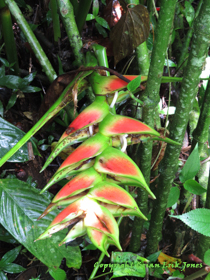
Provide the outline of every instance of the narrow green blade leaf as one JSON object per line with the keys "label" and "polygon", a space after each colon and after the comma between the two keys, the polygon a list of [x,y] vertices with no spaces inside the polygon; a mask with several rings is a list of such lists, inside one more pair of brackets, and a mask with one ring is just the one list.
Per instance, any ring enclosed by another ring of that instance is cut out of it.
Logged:
{"label": "narrow green blade leaf", "polygon": [[136,76],[138,77],[136,78],[130,82],[129,83],[127,86],[127,89],[131,92],[135,91],[140,85],[141,83],[141,75],[138,75],[140,76]]}
{"label": "narrow green blade leaf", "polygon": [[168,200],[167,204],[167,208],[172,207],[178,200],[180,195],[180,191],[178,187],[172,187],[170,191]]}
{"label": "narrow green blade leaf", "polygon": [[7,252],[2,258],[0,262],[1,268],[3,264],[4,265],[12,263],[17,257],[21,249],[21,246],[19,246]]}
{"label": "narrow green blade leaf", "polygon": [[200,161],[198,149],[198,145],[197,143],[194,149],[187,160],[183,168],[180,173],[179,177],[181,182],[183,183],[188,180],[191,179],[193,179],[195,175],[196,175],[200,168]]}
{"label": "narrow green blade leaf", "polygon": [[12,273],[10,274],[16,273],[20,273],[26,270],[25,268],[19,265],[14,263],[9,263],[11,264],[7,264],[4,268],[3,270],[8,273]]}

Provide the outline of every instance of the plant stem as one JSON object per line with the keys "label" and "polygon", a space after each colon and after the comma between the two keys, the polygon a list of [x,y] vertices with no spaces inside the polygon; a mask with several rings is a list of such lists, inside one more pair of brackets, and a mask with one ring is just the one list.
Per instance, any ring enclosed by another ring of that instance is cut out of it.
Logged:
{"label": "plant stem", "polygon": [[57,4],[56,0],[51,0],[50,2],[50,6],[52,14],[53,27],[54,35],[54,41],[57,42],[58,42],[58,40],[61,36],[60,26],[59,15],[57,12]]}
{"label": "plant stem", "polygon": [[[155,40],[151,60],[151,66],[149,72],[147,84],[144,96],[148,96],[150,101],[149,103],[144,104],[142,114],[144,122],[150,126],[154,128],[154,115],[155,109],[159,102],[159,92],[161,80],[165,59],[165,55],[168,45],[169,37],[175,10],[176,1],[162,1],[161,9],[163,11],[160,15],[158,22],[155,33]],[[148,185],[150,181],[150,173],[152,154],[152,149],[153,143],[151,141],[141,145],[137,154],[138,158],[135,160],[139,161],[139,166]],[[134,224],[131,241],[129,249],[134,252],[137,252],[140,248],[140,237],[142,232],[143,226],[144,221],[136,217],[135,216]],[[146,215],[148,210],[148,197],[142,190],[138,189],[138,194],[137,203],[141,211]],[[145,71],[148,69],[146,67]]]}
{"label": "plant stem", "polygon": [[140,72],[141,75],[147,76],[149,71],[150,61],[147,46],[146,41],[140,45],[136,48],[136,56],[138,64],[138,65]]}
{"label": "plant stem", "polygon": [[200,9],[203,3],[203,0],[201,0],[198,2],[198,6],[195,15],[192,25],[189,29],[187,33],[186,38],[182,47],[181,54],[178,61],[177,68],[177,69],[181,69],[186,64],[182,62],[184,62],[186,57],[187,56],[189,47],[193,33],[195,19],[196,19],[200,11]]}
{"label": "plant stem", "polygon": [[[176,111],[171,124],[170,138],[180,143],[183,141],[189,117],[189,113],[192,107],[192,103],[197,93],[200,73],[206,56],[206,52],[209,45],[210,35],[209,31],[210,27],[210,1],[205,0],[201,8],[200,13],[195,23],[195,33],[193,38],[187,66],[185,69],[180,95],[177,104]],[[157,199],[154,204],[154,209],[153,207],[148,237],[147,254],[149,255],[153,253],[157,250],[161,235],[163,220],[167,204],[168,197],[173,180],[178,167],[178,162],[181,146],[177,146],[167,145],[165,155],[159,167],[160,174],[157,195],[156,194]]]}
{"label": "plant stem", "polygon": [[[210,122],[210,102],[209,104],[210,96],[210,83],[208,83],[203,102],[200,115],[197,126],[193,133],[193,137],[192,150],[197,142],[198,144],[198,148],[200,156],[205,156],[207,150],[208,153],[207,140],[208,142],[208,137]],[[208,183],[206,199],[205,208],[210,209],[210,185],[209,162],[206,162],[206,163],[202,165],[198,175],[199,179],[199,183],[204,187],[206,187],[205,184],[206,180]],[[206,251],[210,246],[210,237],[205,236],[201,234],[199,236],[199,240],[196,251],[199,258],[203,259],[204,255]]]}
{"label": "plant stem", "polygon": [[207,268],[205,267],[196,272],[190,275],[183,279],[186,280],[192,280],[197,279],[209,273],[209,271],[205,269]]}
{"label": "plant stem", "polygon": [[[94,268],[89,279],[89,280],[94,279],[95,276],[98,270],[99,266],[103,260],[103,259],[105,255],[105,253],[101,252],[101,254],[98,260],[98,266],[94,267]],[[123,217],[119,217],[117,221],[118,226],[118,228],[121,222]],[[109,243],[106,248],[107,251],[109,247]]]}
{"label": "plant stem", "polygon": [[202,105],[201,111],[197,126],[193,133],[193,137],[192,148],[193,150],[195,146],[197,142],[198,144],[198,150],[201,151],[203,146],[208,139],[209,128],[210,124],[210,102],[209,104],[210,96],[210,83],[208,83],[204,98]]}
{"label": "plant stem", "polygon": [[[65,89],[61,95],[57,100],[51,107],[42,117],[25,135],[15,146],[13,146],[11,150],[0,159],[0,167],[16,152],[39,130],[54,116],[63,108],[70,102],[73,100],[71,92],[73,87],[74,87],[74,89],[78,91],[78,95],[87,85],[87,83],[85,80],[81,80],[87,75],[91,73],[85,71],[85,75],[81,76],[80,78],[81,74],[79,74]],[[77,90],[75,87],[75,81],[77,84]],[[79,76],[80,80],[78,82],[78,77]]]}
{"label": "plant stem", "polygon": [[57,0],[58,7],[60,11],[62,21],[64,25],[71,46],[74,54],[77,66],[83,65],[84,61],[84,56],[82,52],[83,43],[82,42],[75,20],[74,14],[73,7],[69,0]]}
{"label": "plant stem", "polygon": [[34,53],[42,67],[48,78],[51,83],[57,76],[54,70],[45,53],[41,47],[39,43],[31,29],[29,25],[23,16],[23,15],[18,6],[14,0],[5,0],[5,2],[8,6],[9,10],[16,20],[21,29],[24,34]]}
{"label": "plant stem", "polygon": [[[19,66],[17,52],[14,36],[12,25],[12,22],[11,15],[9,10],[6,6],[0,10],[0,16],[1,24],[2,28],[1,28],[4,40],[5,45],[5,49],[7,57],[7,59],[10,64],[15,63],[12,67],[13,67],[14,71],[13,73],[16,75],[19,75]],[[3,7],[4,1],[2,0],[0,2],[3,2],[3,3],[0,3],[1,7],[2,5]]]}
{"label": "plant stem", "polygon": [[[99,66],[103,66],[108,68],[109,67],[107,55],[106,50],[106,48],[102,46],[97,44],[93,44],[91,47],[94,51],[98,61]],[[110,72],[106,71],[106,75],[109,76],[110,76]]]}

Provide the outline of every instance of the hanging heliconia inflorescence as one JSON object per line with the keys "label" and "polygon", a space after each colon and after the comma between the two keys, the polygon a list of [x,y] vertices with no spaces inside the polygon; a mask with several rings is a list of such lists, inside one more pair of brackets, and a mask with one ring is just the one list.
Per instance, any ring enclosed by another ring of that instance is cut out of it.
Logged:
{"label": "hanging heliconia inflorescence", "polygon": [[[43,192],[51,186],[62,179],[67,177],[74,176],[58,193],[53,199],[51,203],[39,218],[43,217],[56,207],[65,207],[51,223],[44,233],[37,240],[49,237],[54,233],[69,226],[73,226],[65,238],[60,244],[67,243],[79,237],[87,234],[94,245],[108,256],[107,248],[107,244],[114,244],[121,250],[119,239],[119,229],[115,217],[133,215],[146,219],[139,209],[133,197],[123,188],[118,185],[128,185],[141,187],[149,194],[151,198],[155,199],[154,195],[149,188],[139,168],[128,155],[124,153],[128,144],[129,145],[140,141],[141,137],[146,138],[158,139],[160,135],[158,132],[141,122],[132,118],[114,114],[110,112],[110,108],[107,102],[106,96],[96,96],[95,101],[91,105],[81,112],[77,118],[71,123],[59,140],[44,166],[43,171],[61,151],[68,146],[83,142],[66,158],[57,171],[42,191]],[[108,85],[114,81],[118,83],[118,89],[120,86],[120,79],[109,77],[105,77],[109,79],[104,87],[111,91]],[[174,142],[165,137],[165,141]],[[95,92],[98,91],[96,87]]]}

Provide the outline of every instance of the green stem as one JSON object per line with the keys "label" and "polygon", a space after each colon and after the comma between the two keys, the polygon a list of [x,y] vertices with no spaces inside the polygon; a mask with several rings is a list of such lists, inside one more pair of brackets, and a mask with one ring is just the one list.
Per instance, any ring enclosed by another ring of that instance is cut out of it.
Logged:
{"label": "green stem", "polygon": [[[0,10],[0,16],[1,24],[2,28],[1,28],[4,40],[5,45],[5,49],[7,57],[7,59],[10,64],[15,63],[12,67],[13,67],[15,75],[19,75],[19,66],[17,52],[14,36],[12,25],[12,22],[11,15],[9,10],[6,6]],[[3,6],[4,2],[5,1],[1,0],[0,6]]]}
{"label": "green stem", "polygon": [[205,267],[200,270],[190,275],[183,279],[186,280],[192,280],[197,279],[209,273],[209,271],[205,269],[207,268]]}
{"label": "green stem", "polygon": [[84,80],[82,80],[86,75],[90,74],[90,72],[86,72],[84,77],[84,74],[78,82],[77,80],[79,75],[79,78],[81,74],[78,75],[65,89],[61,95],[57,100],[52,106],[42,117],[25,135],[9,152],[0,159],[0,167],[16,152],[39,130],[54,116],[63,108],[70,102],[72,101],[72,97],[71,90],[75,83],[75,80],[78,84],[78,94],[87,86],[87,82]]}
{"label": "green stem", "polygon": [[[99,66],[103,66],[109,68],[108,60],[106,50],[106,48],[102,46],[97,44],[93,44],[91,47],[95,53],[96,56],[98,61]],[[109,76],[110,76],[110,72],[106,71],[106,75]]]}
{"label": "green stem", "polygon": [[[101,252],[101,254],[98,260],[98,266],[94,267],[94,268],[90,276],[89,280],[95,279],[94,278],[98,270],[99,266],[103,260],[103,259],[105,255],[105,253]],[[119,217],[117,221],[118,226],[119,226],[121,222],[123,217]],[[107,251],[109,247],[109,243],[106,248]]]}
{"label": "green stem", "polygon": [[[210,83],[208,83],[203,102],[200,116],[198,122],[197,126],[193,133],[193,138],[192,149],[193,149],[197,141],[198,145],[198,148],[200,156],[205,157],[205,152],[208,151],[207,143],[210,123],[210,102],[209,104],[210,96]],[[210,181],[209,166],[209,162],[206,162],[206,163],[202,165],[198,175],[199,179],[199,183],[204,187],[206,187],[205,184],[206,180],[208,182],[206,199],[205,208],[210,209]],[[200,234],[199,236],[199,240],[196,251],[199,258],[203,259],[205,253],[208,247],[209,249],[210,247],[210,237],[205,236]]]}
{"label": "green stem", "polygon": [[[165,54],[167,50],[169,38],[175,10],[176,1],[170,1],[164,0],[162,3],[160,15],[156,29],[155,34],[155,40],[151,60],[151,64],[148,77],[146,90],[145,91],[144,96],[147,96],[149,102],[145,102],[142,113],[144,122],[150,126],[154,128],[154,115],[155,109],[159,102],[159,92],[161,81],[162,74],[165,61]],[[152,155],[152,142],[147,142],[140,146],[137,156],[140,158],[139,163],[140,170],[141,170],[148,185],[150,181],[150,171]],[[140,248],[140,238],[143,227],[143,221],[135,217],[133,231],[130,246],[130,251],[137,252]],[[147,214],[148,208],[148,196],[144,194],[141,190],[138,190],[138,194],[137,203],[141,211],[145,214]]]}
{"label": "green stem", "polygon": [[57,0],[58,7],[60,11],[62,21],[64,25],[71,46],[75,57],[76,63],[79,66],[83,64],[84,62],[84,56],[82,52],[83,43],[82,42],[75,20],[74,14],[73,7],[69,0]]}
{"label": "green stem", "polygon": [[140,72],[141,75],[146,76],[147,76],[149,71],[150,61],[147,46],[146,41],[140,45],[136,48],[136,56]]}
{"label": "green stem", "polygon": [[200,11],[200,9],[203,3],[203,0],[201,0],[198,2],[198,6],[195,15],[192,25],[189,29],[187,33],[186,38],[183,45],[181,50],[181,54],[178,61],[177,68],[178,69],[179,69],[183,68],[185,59],[188,53],[188,51],[191,40],[193,33],[194,26],[194,22],[198,15]]}
{"label": "green stem", "polygon": [[51,83],[57,76],[52,66],[43,50],[31,29],[29,25],[23,16],[18,6],[14,0],[5,0],[5,2],[8,6],[9,10],[16,20],[21,29],[24,34],[34,53],[42,67],[48,78]]}
{"label": "green stem", "polygon": [[54,35],[54,41],[57,42],[58,42],[58,40],[61,36],[60,26],[59,15],[57,12],[57,4],[56,0],[51,0],[50,2],[50,6],[52,14],[53,27]]}
{"label": "green stem", "polygon": [[[173,118],[171,125],[170,138],[180,143],[182,143],[186,129],[189,117],[189,113],[192,108],[192,102],[195,98],[197,91],[202,66],[205,60],[207,49],[209,45],[210,36],[209,32],[210,26],[210,3],[208,0],[204,0],[199,16],[197,18],[195,25],[195,33],[193,38],[189,57],[187,67],[186,67],[182,83],[181,90],[177,103],[176,112]],[[177,146],[167,145],[165,155],[159,167],[160,174],[157,195],[156,194],[157,199],[154,204],[147,242],[147,254],[149,255],[153,253],[157,250],[161,236],[163,221],[167,204],[168,197],[173,180],[177,171],[179,157],[181,146]]]}
{"label": "green stem", "polygon": [[195,146],[197,142],[199,151],[201,151],[203,146],[208,139],[209,128],[210,124],[210,101],[209,103],[210,97],[210,84],[208,81],[208,85],[207,87],[202,105],[201,111],[197,126],[193,133],[193,137],[192,150]]}

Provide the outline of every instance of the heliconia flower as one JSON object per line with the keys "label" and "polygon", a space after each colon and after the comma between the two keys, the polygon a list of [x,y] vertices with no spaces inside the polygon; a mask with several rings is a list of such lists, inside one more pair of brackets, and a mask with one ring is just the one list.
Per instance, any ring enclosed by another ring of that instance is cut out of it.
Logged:
{"label": "heliconia flower", "polygon": [[106,181],[112,183],[124,185],[129,185],[138,187],[142,187],[142,184],[138,181],[140,180],[134,180],[136,179],[120,176],[118,176],[114,174],[112,174],[107,176]]}
{"label": "heliconia flower", "polygon": [[89,188],[93,187],[93,185],[99,182],[103,179],[103,176],[101,175],[92,167],[80,173],[76,176],[63,187],[57,194],[54,198],[53,197],[52,203],[55,203],[59,201],[68,197],[74,196],[85,190],[89,189]]}
{"label": "heliconia flower", "polygon": [[87,232],[88,236],[93,244],[100,250],[109,257],[110,257],[109,253],[107,252],[106,248],[108,237],[108,236],[101,232],[91,228],[87,228]]}
{"label": "heliconia flower", "polygon": [[111,183],[104,181],[97,183],[88,193],[88,197],[92,197],[97,200],[107,203],[119,205],[127,208],[138,209],[138,207],[133,197],[124,189],[116,184]]}
{"label": "heliconia flower", "polygon": [[[83,162],[96,156],[99,154],[110,145],[110,141],[109,137],[107,137],[99,133],[97,133],[92,137],[88,139],[84,142],[71,153],[68,158],[64,161],[51,179],[42,191],[42,192],[46,190],[52,185],[64,178],[68,175],[71,175],[71,171],[73,172],[74,169],[79,167],[82,163]],[[89,165],[87,168],[90,168],[90,163]],[[84,171],[84,166],[83,169]]]}
{"label": "heliconia flower", "polygon": [[142,212],[138,209],[126,208],[122,206],[113,204],[111,204],[100,202],[100,205],[104,206],[105,208],[109,210],[109,211],[114,217],[129,216],[137,216],[144,219],[144,220],[148,220],[147,219]]}
{"label": "heliconia flower", "polygon": [[[146,219],[146,218],[139,209],[137,204],[133,197],[124,189],[121,187],[115,184],[107,182],[106,180],[95,185],[88,193],[88,197],[92,197],[104,203],[107,203],[106,207],[115,217],[116,213],[118,216],[121,215],[134,215],[144,218],[142,219]],[[114,206],[113,208],[109,208],[108,204],[113,204],[119,206],[114,210]],[[132,211],[128,211],[132,209]]]}
{"label": "heliconia flower", "polygon": [[109,106],[106,101],[106,98],[102,96],[97,96],[99,97],[96,97],[95,101],[80,113],[76,118],[69,126],[61,137],[59,141],[59,142],[69,135],[74,133],[77,131],[87,127],[94,124],[98,123],[102,120],[103,120],[105,116],[109,113]]}
{"label": "heliconia flower", "polygon": [[83,218],[84,218],[86,209],[85,206],[85,198],[84,197],[74,202],[67,207],[58,214],[48,227],[43,234],[41,234],[39,238],[37,240],[43,239],[51,236],[52,234],[57,232],[63,229],[76,222],[77,222]]}
{"label": "heliconia flower", "polygon": [[123,134],[147,134],[159,136],[160,134],[156,131],[145,124],[139,121],[132,118],[120,115],[115,115],[110,113],[110,114],[106,116],[104,120],[99,124],[99,132],[104,135],[109,136],[113,136]]}
{"label": "heliconia flower", "polygon": [[119,229],[116,221],[112,214],[111,215],[110,211],[93,200],[89,198],[91,202],[91,205],[85,216],[84,221],[84,225],[91,228],[99,231],[105,234],[111,238],[115,243],[115,245],[119,248],[121,248],[119,241]]}
{"label": "heliconia flower", "polygon": [[88,139],[75,149],[69,156],[61,165],[58,170],[61,170],[72,165],[80,163],[86,160],[94,157],[98,155],[99,154],[110,145],[109,142],[109,138],[99,133],[97,133],[92,137]]}
{"label": "heliconia flower", "polygon": [[53,210],[57,208],[60,208],[65,206],[65,207],[79,199],[83,197],[83,194],[78,194],[76,195],[75,195],[71,197],[66,198],[62,200],[58,201],[54,203],[51,202],[41,215],[39,216],[37,220],[39,220],[45,216]]}
{"label": "heliconia flower", "polygon": [[84,162],[73,165],[72,165],[61,170],[58,169],[57,171],[49,181],[46,186],[42,189],[40,193],[42,193],[48,189],[51,186],[61,180],[67,177],[72,177],[70,176],[76,175],[85,170],[86,170],[94,165],[95,160],[94,159],[90,159],[85,161]]}
{"label": "heliconia flower", "polygon": [[90,137],[90,134],[88,129],[84,129],[73,135],[70,135],[65,138],[61,141],[57,142],[57,143],[47,160],[44,165],[40,172],[40,173],[44,170],[45,170],[48,165],[66,148],[75,144],[82,142]]}
{"label": "heliconia flower", "polygon": [[[89,79],[94,93],[97,95],[104,95],[113,94],[113,93],[126,87],[127,87],[128,83],[126,82],[114,75],[112,76],[107,76],[91,75]],[[125,75],[123,76],[131,81],[139,76],[133,75]],[[141,80],[142,82],[147,80],[147,76],[141,76]]]}
{"label": "heliconia flower", "polygon": [[140,186],[148,192],[152,197],[153,198],[155,198],[154,194],[151,191],[147,185],[147,184],[141,172],[138,167],[132,160],[132,159],[122,152],[116,149],[116,148],[109,147],[105,150],[98,156],[96,158],[94,166],[95,170],[99,172],[116,176],[120,176],[125,178],[129,178],[138,182]]}
{"label": "heliconia flower", "polygon": [[64,239],[60,242],[59,246],[61,246],[63,244],[73,241],[73,240],[86,234],[87,230],[85,226],[84,225],[84,221],[83,219],[81,220],[74,225]]}

